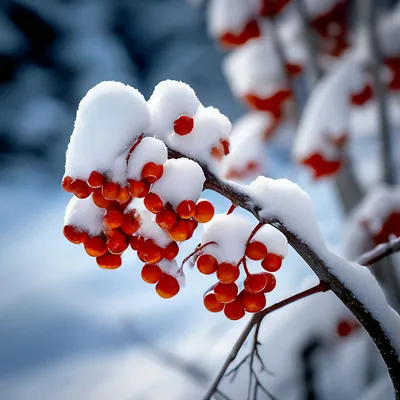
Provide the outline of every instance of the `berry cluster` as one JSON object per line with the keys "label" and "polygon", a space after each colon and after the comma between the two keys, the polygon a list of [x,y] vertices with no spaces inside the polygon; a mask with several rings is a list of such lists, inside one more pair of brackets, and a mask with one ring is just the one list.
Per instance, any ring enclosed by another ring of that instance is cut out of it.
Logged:
{"label": "berry cluster", "polygon": [[[229,120],[215,109],[203,107],[190,87],[182,82],[166,81],[159,84],[148,102],[134,89],[116,82],[104,82],[91,89],[80,104],[74,129],[67,152],[66,172],[61,184],[65,191],[74,195],[67,207],[64,228],[64,236],[73,244],[82,244],[87,254],[95,258],[100,268],[115,269],[122,265],[122,255],[130,246],[145,265],[142,270],[142,280],[156,285],[156,292],[163,298],[176,296],[183,281],[183,271],[177,267],[175,259],[179,252],[179,243],[191,238],[199,223],[209,222],[214,217],[214,207],[208,200],[200,199],[205,180],[202,168],[194,161],[184,158],[168,160],[168,151],[164,142],[171,144],[171,139],[182,138],[183,143],[175,142],[175,148],[199,141],[207,128],[213,132],[203,140],[202,153],[195,155],[204,162],[220,158],[229,153],[229,143],[227,139],[231,126]],[[115,131],[112,136],[108,135],[110,127]]]}
{"label": "berry cluster", "polygon": [[[203,299],[205,307],[211,312],[219,312],[223,310],[227,318],[234,320],[242,318],[246,312],[253,313],[263,310],[266,305],[266,294],[272,291],[276,285],[276,280],[273,272],[279,271],[287,249],[286,238],[279,232],[270,226],[257,226],[250,234],[245,244],[244,253],[238,262],[232,262],[232,255],[223,252],[224,243],[218,240],[206,243],[200,247],[201,253],[197,258],[196,263],[197,269],[202,273],[207,275],[215,273],[218,282],[213,286],[212,291],[206,294]],[[260,261],[264,272],[250,273],[247,264],[248,260],[255,261]],[[241,266],[246,277],[243,283],[243,287],[240,291],[237,282],[241,274]]]}

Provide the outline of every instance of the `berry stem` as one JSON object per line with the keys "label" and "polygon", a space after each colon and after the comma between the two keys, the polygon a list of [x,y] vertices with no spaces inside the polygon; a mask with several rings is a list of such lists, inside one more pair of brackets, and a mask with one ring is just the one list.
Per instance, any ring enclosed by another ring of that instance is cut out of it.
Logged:
{"label": "berry stem", "polygon": [[134,143],[129,150],[126,159],[127,164],[129,160],[131,155],[134,151],[136,148],[140,143],[144,137],[144,133],[141,133],[137,138]]}
{"label": "berry stem", "polygon": [[196,246],[195,250],[182,260],[181,266],[179,270],[180,271],[182,271],[185,263],[188,261],[195,255],[200,251],[204,249],[207,246],[211,244],[216,244],[216,242],[212,241],[206,243],[205,244]]}
{"label": "berry stem", "polygon": [[226,215],[230,215],[237,207],[238,206],[232,203],[226,214]]}
{"label": "berry stem", "polygon": [[[203,400],[211,400],[222,379],[226,374],[227,370],[232,362],[234,361],[247,338],[256,325],[255,338],[255,342],[258,342],[258,335],[261,323],[264,317],[269,314],[283,307],[314,294],[330,290],[330,289],[327,283],[321,281],[318,285],[283,300],[271,306],[256,314],[254,314],[240,335],[214,381],[206,394],[203,398]],[[253,351],[257,347],[257,343],[252,350]]]}

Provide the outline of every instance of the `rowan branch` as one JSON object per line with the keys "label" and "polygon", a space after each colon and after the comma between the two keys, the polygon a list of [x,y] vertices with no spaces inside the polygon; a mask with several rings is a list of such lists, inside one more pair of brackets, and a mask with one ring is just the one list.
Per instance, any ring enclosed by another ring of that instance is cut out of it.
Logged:
{"label": "rowan branch", "polygon": [[[356,318],[368,333],[375,343],[388,369],[394,388],[396,399],[400,400],[400,376],[398,372],[400,368],[400,358],[391,340],[386,334],[379,321],[363,303],[361,299],[356,297],[355,295],[327,264],[323,259],[324,255],[318,253],[319,249],[314,249],[293,231],[283,224],[278,217],[272,217],[267,221],[260,216],[260,209],[243,189],[241,185],[221,179],[214,174],[207,166],[197,161],[202,168],[206,178],[204,188],[209,189],[221,194],[235,204],[250,212],[262,223],[269,223],[284,234],[292,248],[299,254],[310,267],[321,281],[328,286]],[[242,333],[224,365],[225,369],[220,377],[221,371],[216,380],[219,383],[230,364],[235,358],[241,346],[254,326],[254,320],[262,316],[264,311],[252,317],[253,324],[249,323]],[[184,156],[179,152],[169,149],[169,158],[179,158]],[[211,399],[209,391],[205,399]]]}

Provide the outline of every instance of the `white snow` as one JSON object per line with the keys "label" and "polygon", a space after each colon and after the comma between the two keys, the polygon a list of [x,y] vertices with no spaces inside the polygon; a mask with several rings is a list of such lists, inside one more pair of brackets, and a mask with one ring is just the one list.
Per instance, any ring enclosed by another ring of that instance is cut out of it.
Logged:
{"label": "white snow", "polygon": [[155,221],[155,215],[146,209],[139,209],[138,213],[141,219],[141,225],[136,235],[144,236],[142,237],[146,238],[151,239],[160,247],[165,248],[168,244],[172,242],[172,241],[168,234],[163,229],[159,227]]}
{"label": "white snow", "polygon": [[168,202],[175,208],[184,200],[191,200],[195,202],[200,198],[205,180],[205,177],[202,168],[195,162],[186,158],[181,158],[177,159],[170,159],[165,162],[164,167],[164,171],[162,177],[152,185],[151,192],[155,193],[163,200],[164,204]]}
{"label": "white snow", "polygon": [[310,17],[315,18],[327,13],[328,12],[338,3],[342,2],[344,0],[304,0],[304,5],[307,11],[307,13]]}
{"label": "white snow", "polygon": [[379,233],[385,223],[388,219],[391,213],[395,212],[400,213],[400,189],[397,185],[395,187],[380,183],[376,186],[371,188],[366,194],[360,203],[355,208],[347,220],[344,238],[344,253],[349,259],[354,260],[366,251],[371,249],[373,245],[373,236]]}
{"label": "white snow", "polygon": [[300,161],[307,158],[314,153],[324,154],[324,158],[332,160],[340,158],[340,151],[334,141],[349,133],[350,97],[351,93],[362,85],[360,81],[364,76],[357,58],[350,53],[342,57],[342,58],[318,84],[311,94],[305,108],[298,128],[294,145],[293,153],[296,160]]}
{"label": "white snow", "polygon": [[72,225],[86,232],[93,237],[101,234],[103,230],[103,218],[105,213],[105,209],[98,208],[93,202],[90,196],[85,199],[79,199],[74,196],[69,202],[65,210],[64,225]]}
{"label": "white snow", "polygon": [[214,241],[218,244],[207,245],[204,250],[204,253],[209,254],[215,257],[219,263],[226,262],[237,264],[244,255],[245,253],[245,246],[253,228],[253,227],[249,220],[240,215],[232,214],[226,215],[222,214],[218,214],[208,223],[204,225],[204,231],[201,242],[203,244]]}
{"label": "white snow", "polygon": [[257,1],[249,0],[210,0],[207,11],[208,30],[211,36],[215,38],[218,38],[224,34],[230,32],[228,33],[240,34],[245,26],[250,20],[254,19],[257,13]]}
{"label": "white snow", "polygon": [[227,140],[231,130],[231,123],[228,118],[213,107],[200,107],[194,117],[194,128],[190,134],[183,136],[172,134],[168,137],[170,146],[183,154],[208,164],[213,164],[214,162],[210,153],[213,147],[219,145],[220,140]]}
{"label": "white snow", "polygon": [[183,114],[193,117],[201,105],[193,89],[187,84],[181,81],[165,80],[156,85],[152,94],[147,103],[151,116],[151,125],[148,131],[150,137],[154,135],[162,140],[168,135],[172,133],[174,121]]}
{"label": "white snow", "polygon": [[257,241],[263,243],[267,248],[268,253],[272,253],[284,257],[286,257],[288,250],[288,242],[286,237],[279,231],[271,225],[266,224],[258,230],[252,239],[251,242]]}
{"label": "white snow", "polygon": [[146,102],[142,95],[136,89],[118,82],[109,81],[100,83],[92,88],[80,102],[76,117],[74,130],[71,136],[66,155],[65,174],[75,178],[87,179],[91,172],[95,170],[104,173],[112,170],[115,159],[123,153],[127,151],[138,135],[149,128],[150,116]]}
{"label": "white snow", "polygon": [[142,180],[142,170],[145,164],[152,162],[158,165],[163,165],[167,161],[168,157],[168,153],[167,148],[164,143],[160,140],[155,138],[149,137],[144,137],[132,153],[128,161],[127,174],[127,179]]}
{"label": "white snow", "polygon": [[[264,145],[265,138],[268,131],[271,127],[273,123],[272,117],[267,113],[254,111],[247,114],[236,121],[233,126],[232,131],[229,137],[230,143],[230,154],[223,159],[220,165],[220,173],[230,179],[235,179],[235,176],[244,178],[255,174],[259,174],[265,169],[266,159],[266,155]],[[250,163],[254,163],[257,167],[249,172],[247,169]]]}
{"label": "white snow", "polygon": [[400,317],[388,304],[381,288],[375,278],[368,269],[357,264],[346,260],[329,250],[326,246],[316,220],[311,199],[298,185],[285,179],[275,180],[263,177],[259,177],[247,187],[247,192],[261,209],[260,214],[261,219],[266,221],[277,219],[291,232],[308,245],[325,263],[329,271],[340,280],[347,289],[351,291],[364,306],[379,322],[396,351],[400,353]]}
{"label": "white snow", "polygon": [[283,71],[274,50],[271,40],[267,37],[260,37],[262,38],[253,39],[228,54],[223,61],[223,70],[233,93],[238,97],[242,97],[249,94],[257,95],[263,98],[269,97],[277,91],[285,87]]}
{"label": "white snow", "polygon": [[158,264],[160,268],[164,273],[172,276],[176,278],[180,286],[181,287],[185,286],[185,276],[183,271],[178,265],[175,259],[170,261],[171,260],[162,259]]}

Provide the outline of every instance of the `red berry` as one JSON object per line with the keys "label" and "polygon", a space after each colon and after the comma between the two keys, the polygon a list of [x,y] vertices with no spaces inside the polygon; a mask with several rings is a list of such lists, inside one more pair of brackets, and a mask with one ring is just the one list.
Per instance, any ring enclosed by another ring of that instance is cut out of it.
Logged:
{"label": "red berry", "polygon": [[144,204],[147,209],[151,212],[155,214],[159,213],[164,209],[164,205],[162,200],[157,194],[153,193],[148,193],[144,199]]}
{"label": "red berry", "polygon": [[144,262],[154,264],[160,262],[164,255],[164,249],[163,249],[156,244],[153,240],[149,239],[147,239],[139,245],[137,252],[137,254],[140,260]]}
{"label": "red berry", "polygon": [[185,219],[189,219],[193,217],[195,213],[196,204],[193,201],[189,200],[185,200],[180,203],[176,209],[176,211],[180,218]]}
{"label": "red berry", "polygon": [[235,299],[235,300],[227,304],[225,304],[224,309],[224,313],[228,319],[233,320],[238,320],[242,318],[245,314],[245,311],[243,306],[239,299]]}
{"label": "red berry", "polygon": [[182,242],[189,239],[193,233],[191,229],[191,225],[188,220],[186,220],[179,219],[176,223],[168,233],[172,240],[176,241],[177,242]]}
{"label": "red berry", "polygon": [[127,202],[131,199],[131,195],[129,191],[128,187],[121,187],[119,190],[119,192],[116,200],[120,203],[123,204]]}
{"label": "red berry", "polygon": [[266,277],[267,281],[266,285],[262,292],[264,293],[268,293],[272,291],[276,286],[276,280],[274,275],[269,273],[261,273]]}
{"label": "red berry", "polygon": [[67,192],[72,193],[73,191],[71,187],[73,180],[70,176],[65,176],[62,181],[62,185],[63,189]]}
{"label": "red berry", "polygon": [[137,232],[137,231],[140,227],[140,221],[136,216],[134,211],[123,214],[123,222],[121,226],[122,231],[127,235],[131,236],[132,235]]}
{"label": "red berry", "polygon": [[337,332],[339,336],[344,337],[348,336],[352,331],[352,327],[349,323],[349,322],[342,320],[344,321],[340,321],[337,327]]}
{"label": "red berry", "polygon": [[106,269],[115,269],[119,268],[122,264],[121,256],[109,253],[108,253],[96,258],[97,263],[101,268]]}
{"label": "red berry", "polygon": [[214,313],[222,311],[224,309],[224,305],[217,300],[215,294],[213,293],[209,293],[203,298],[203,302],[207,310]]}
{"label": "red berry", "polygon": [[174,122],[174,132],[179,135],[183,136],[188,134],[191,133],[194,127],[194,120],[190,116],[182,115],[181,116],[177,118]]}
{"label": "red berry", "polygon": [[221,302],[222,303],[229,303],[234,300],[237,296],[238,292],[238,288],[236,284],[234,283],[226,284],[219,282],[214,286],[215,297],[216,295],[217,300]]}
{"label": "red berry", "polygon": [[105,182],[105,176],[100,173],[96,171],[92,171],[88,179],[88,184],[93,188],[100,188]]}
{"label": "red berry", "polygon": [[65,225],[63,229],[63,233],[66,238],[66,239],[75,244],[79,244],[83,243],[88,236],[86,232],[79,230],[78,228],[71,225]]}
{"label": "red berry", "polygon": [[153,284],[157,283],[160,279],[163,273],[162,272],[158,265],[154,264],[145,264],[142,269],[141,272],[141,276],[142,278],[146,283]]}
{"label": "red berry", "polygon": [[179,248],[178,244],[174,241],[173,241],[165,247],[163,255],[165,259],[169,260],[173,260],[178,254],[179,252]]}
{"label": "red berry", "polygon": [[189,236],[188,239],[189,239],[193,236],[194,232],[196,229],[198,225],[198,223],[197,221],[193,219],[188,219],[190,220],[186,220],[187,222],[189,232]]}
{"label": "red berry", "polygon": [[244,290],[240,293],[239,297],[240,301],[244,307],[245,311],[253,313],[261,311],[265,307],[266,303],[266,298],[264,294],[265,293],[260,292],[256,293],[250,293],[245,290]]}
{"label": "red berry", "polygon": [[102,194],[105,199],[113,201],[117,199],[119,192],[119,186],[117,183],[109,181],[110,182],[106,182],[102,187]]}
{"label": "red berry", "polygon": [[257,293],[263,291],[267,284],[267,278],[263,273],[260,273],[256,274],[252,274],[248,275],[244,282],[244,287],[247,292],[253,293]]}
{"label": "red berry", "polygon": [[218,263],[216,259],[212,256],[208,254],[203,254],[198,257],[196,264],[198,269],[198,270],[202,273],[207,275],[216,272],[218,268]]}
{"label": "red berry", "polygon": [[118,229],[114,229],[116,230],[111,230],[108,235],[107,246],[110,252],[114,254],[120,254],[124,252],[127,248],[129,244],[129,240],[127,236],[120,230]]}
{"label": "red berry", "polygon": [[131,241],[130,239],[130,244],[133,250],[137,251],[144,243],[145,240],[144,239],[142,236],[132,236]]}
{"label": "red berry", "polygon": [[168,231],[172,229],[175,224],[177,220],[177,215],[175,211],[170,208],[164,208],[161,212],[156,215],[156,223],[162,228]]}
{"label": "red berry", "polygon": [[239,268],[235,265],[234,265],[227,263],[221,263],[218,268],[216,274],[219,281],[223,283],[229,284],[234,282],[239,278],[240,272]]}
{"label": "red berry", "polygon": [[103,255],[108,252],[106,241],[102,237],[98,236],[94,236],[92,237],[88,237],[84,242],[84,247],[88,255],[94,257],[98,257]]}
{"label": "red berry", "polygon": [[118,228],[122,225],[124,221],[122,213],[118,207],[110,206],[107,210],[105,215],[103,219],[104,222],[109,228],[114,229]]}
{"label": "red berry", "polygon": [[145,180],[150,183],[153,183],[160,179],[163,173],[163,165],[158,165],[153,162],[147,162],[149,163],[145,164],[142,170],[142,179]]}
{"label": "red berry", "polygon": [[282,257],[278,255],[271,253],[267,253],[261,264],[264,269],[269,272],[275,272],[279,270],[282,264]]}
{"label": "red berry", "polygon": [[100,208],[106,208],[110,206],[112,202],[112,201],[105,199],[102,194],[102,190],[101,188],[97,188],[96,190],[95,188],[92,194],[92,199],[95,205]]}
{"label": "red berry", "polygon": [[159,296],[165,299],[170,298],[174,296],[179,292],[180,288],[179,284],[175,277],[172,276],[167,274],[164,274],[160,279],[156,286],[156,291]]}
{"label": "red berry", "polygon": [[149,192],[150,184],[146,181],[138,181],[130,179],[127,180],[128,184],[128,188],[132,197],[135,198],[141,198],[145,197],[148,193]]}
{"label": "red berry", "polygon": [[266,246],[262,243],[257,241],[252,241],[254,242],[249,243],[246,248],[246,256],[251,259],[254,260],[262,260],[267,254],[267,250]]}
{"label": "red berry", "polygon": [[86,182],[80,179],[76,179],[71,183],[70,187],[73,192],[75,196],[81,199],[85,199],[85,198],[89,197],[93,190],[94,189],[90,188]]}
{"label": "red berry", "polygon": [[206,223],[208,222],[213,218],[215,210],[213,205],[212,204],[212,203],[207,200],[199,200],[196,206],[194,217],[195,220],[200,223]]}

